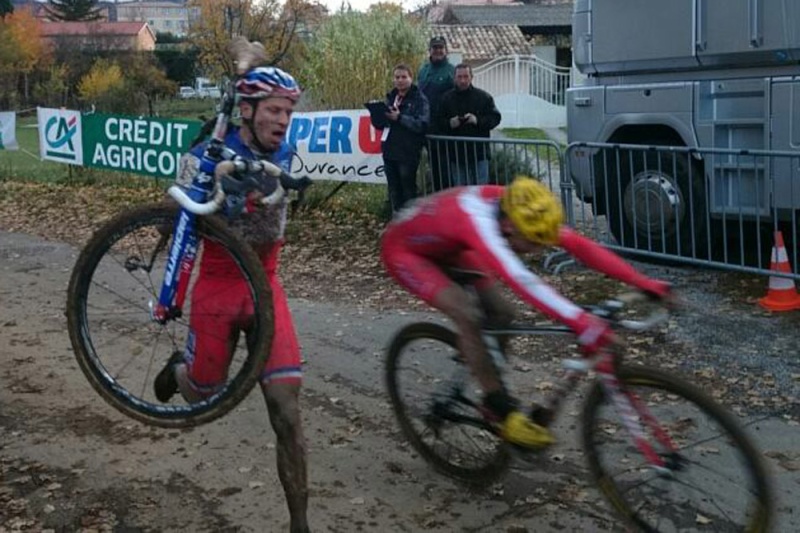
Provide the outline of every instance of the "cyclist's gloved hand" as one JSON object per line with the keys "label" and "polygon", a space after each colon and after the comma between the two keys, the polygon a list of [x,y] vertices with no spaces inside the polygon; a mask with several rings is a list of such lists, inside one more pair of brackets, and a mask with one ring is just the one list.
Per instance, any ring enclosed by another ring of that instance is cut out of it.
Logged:
{"label": "cyclist's gloved hand", "polygon": [[299,178],[295,178],[287,173],[283,172],[280,177],[280,182],[284,189],[289,190],[294,190],[302,193],[307,187],[313,184],[313,180],[309,177],[305,175]]}
{"label": "cyclist's gloved hand", "polygon": [[245,209],[245,197],[241,195],[229,194],[231,195],[226,196],[223,206],[223,213],[230,219],[234,219],[240,216]]}
{"label": "cyclist's gloved hand", "polygon": [[667,282],[659,280],[650,280],[647,286],[641,289],[642,291],[650,300],[659,302],[669,308],[674,308],[678,306],[678,299],[671,284]]}
{"label": "cyclist's gloved hand", "polygon": [[578,337],[578,342],[583,353],[588,356],[596,353],[610,345],[618,342],[617,338],[610,326],[606,321],[588,312],[584,312],[578,320],[575,328],[575,332]]}
{"label": "cyclist's gloved hand", "polygon": [[301,191],[301,192],[313,184],[313,180],[307,176],[302,176],[296,180],[296,190]]}

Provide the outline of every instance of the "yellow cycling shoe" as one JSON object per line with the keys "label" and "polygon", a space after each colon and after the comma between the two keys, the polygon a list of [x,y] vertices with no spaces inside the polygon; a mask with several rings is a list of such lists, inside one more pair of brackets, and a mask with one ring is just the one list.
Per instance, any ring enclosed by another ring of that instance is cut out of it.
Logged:
{"label": "yellow cycling shoe", "polygon": [[525,448],[538,449],[543,448],[555,443],[555,438],[548,429],[533,422],[523,413],[519,411],[512,411],[499,426],[501,437],[508,442]]}

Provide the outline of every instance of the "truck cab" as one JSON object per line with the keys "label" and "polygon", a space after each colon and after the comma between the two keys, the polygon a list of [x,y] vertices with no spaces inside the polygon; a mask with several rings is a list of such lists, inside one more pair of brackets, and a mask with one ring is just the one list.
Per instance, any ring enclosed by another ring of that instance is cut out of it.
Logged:
{"label": "truck cab", "polygon": [[[573,16],[573,51],[576,68],[586,76],[584,84],[567,90],[568,142],[581,142],[665,146],[695,150],[671,154],[663,149],[652,152],[592,147],[572,149],[570,153],[571,176],[579,198],[591,203],[596,214],[606,214],[617,241],[625,241],[625,234],[638,236],[637,243],[666,239],[670,231],[694,239],[697,221],[718,219],[732,212],[745,219],[787,217],[800,208],[800,184],[797,173],[787,172],[788,159],[733,157],[712,150],[800,150],[800,115],[796,111],[800,102],[800,3],[777,0],[678,0],[667,2],[657,0],[575,0]],[[637,211],[635,199],[657,198],[657,202],[639,202]]]}

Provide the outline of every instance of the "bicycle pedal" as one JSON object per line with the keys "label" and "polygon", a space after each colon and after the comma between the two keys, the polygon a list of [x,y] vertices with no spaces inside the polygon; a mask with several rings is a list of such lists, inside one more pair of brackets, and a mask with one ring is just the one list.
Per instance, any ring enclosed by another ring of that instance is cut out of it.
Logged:
{"label": "bicycle pedal", "polygon": [[539,462],[542,456],[542,452],[549,448],[548,447],[540,448],[530,448],[509,443],[509,447],[514,457],[526,463],[532,464]]}
{"label": "bicycle pedal", "polygon": [[530,420],[539,425],[547,428],[553,420],[554,416],[554,412],[550,409],[538,404],[534,403],[531,406],[528,416]]}
{"label": "bicycle pedal", "polygon": [[487,423],[494,427],[501,423],[502,419],[488,408],[478,404],[477,409],[478,411]]}

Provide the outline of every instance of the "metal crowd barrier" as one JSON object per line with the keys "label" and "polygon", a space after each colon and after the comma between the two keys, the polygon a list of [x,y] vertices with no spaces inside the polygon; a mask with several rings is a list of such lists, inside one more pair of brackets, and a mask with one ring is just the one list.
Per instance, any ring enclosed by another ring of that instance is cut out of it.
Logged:
{"label": "metal crowd barrier", "polygon": [[[574,143],[566,149],[564,171],[570,182],[575,176],[575,215],[571,222],[584,233],[604,242],[610,247],[638,256],[739,271],[800,279],[798,260],[798,208],[800,201],[800,154],[792,152],[714,149],[591,143]],[[776,232],[781,232],[791,272],[777,273],[772,269],[772,250],[776,245]]]}
{"label": "metal crowd barrier", "polygon": [[563,155],[558,144],[548,140],[518,140],[502,138],[472,138],[429,135],[421,164],[419,190],[426,194],[458,185],[495,184],[506,184],[519,174],[535,176],[549,185],[552,190],[559,191],[562,178]]}
{"label": "metal crowd barrier", "polygon": [[[478,184],[488,173],[488,183],[505,184],[519,174],[533,175],[544,182],[562,199],[568,224],[613,249],[637,257],[796,279],[800,279],[800,209],[800,155],[794,152],[714,149],[594,143],[572,143],[564,152],[557,143],[548,140],[480,139],[445,136],[428,136],[427,149],[423,155],[418,184],[422,195],[453,186]],[[777,231],[782,236],[788,267],[786,272],[776,272],[772,267]]]}

